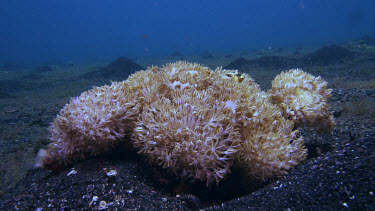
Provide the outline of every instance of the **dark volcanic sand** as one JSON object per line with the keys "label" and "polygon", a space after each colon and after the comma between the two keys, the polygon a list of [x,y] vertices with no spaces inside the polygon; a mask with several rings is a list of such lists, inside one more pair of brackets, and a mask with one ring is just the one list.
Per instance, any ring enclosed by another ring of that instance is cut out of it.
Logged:
{"label": "dark volcanic sand", "polygon": [[[0,121],[0,137],[2,162],[0,166],[2,190],[0,201],[0,210],[36,210],[40,208],[48,210],[76,210],[99,209],[99,202],[105,201],[108,210],[138,209],[143,210],[194,210],[201,209],[242,210],[289,209],[293,210],[308,209],[360,209],[375,210],[375,145],[374,141],[375,133],[375,51],[366,49],[361,54],[327,66],[300,64],[304,70],[316,76],[321,75],[334,90],[332,94],[331,104],[336,120],[337,125],[331,134],[315,134],[313,130],[301,129],[309,154],[307,160],[290,171],[288,175],[265,184],[254,186],[247,186],[237,179],[235,169],[230,178],[219,186],[208,189],[202,184],[191,184],[167,175],[164,171],[157,167],[145,164],[144,159],[131,152],[120,151],[74,164],[59,172],[52,172],[42,169],[31,169],[32,163],[37,149],[46,142],[48,125],[70,97],[75,96],[94,85],[104,81],[76,80],[71,81],[49,77],[50,72],[41,73],[45,80],[29,80],[31,88],[22,87],[12,93],[7,89],[14,84],[7,84],[0,92],[4,92],[4,98],[0,98],[0,106],[2,117]],[[237,67],[240,71],[249,73],[264,90],[269,88],[272,78],[281,71],[268,66],[255,69],[245,66]],[[217,63],[224,66],[230,63],[220,64],[220,58],[216,57],[217,61],[188,59],[202,63]],[[117,177],[107,177],[103,168],[117,171]],[[13,81],[11,77],[0,75],[2,80]],[[66,87],[71,88],[69,92],[59,93]],[[16,184],[11,178],[19,178]],[[74,169],[77,173],[68,175]]]}

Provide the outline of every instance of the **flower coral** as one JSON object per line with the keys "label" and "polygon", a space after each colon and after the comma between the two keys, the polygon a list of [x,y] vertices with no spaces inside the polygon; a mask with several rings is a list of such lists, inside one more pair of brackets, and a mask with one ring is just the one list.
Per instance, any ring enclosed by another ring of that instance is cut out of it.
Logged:
{"label": "flower coral", "polygon": [[117,144],[119,139],[123,138],[125,134],[130,132],[132,127],[133,122],[136,118],[141,108],[137,101],[137,95],[129,90],[125,82],[114,82],[111,86],[95,87],[91,90],[84,92],[78,97],[71,100],[61,111],[50,128],[52,142],[49,147],[47,152],[41,151],[39,155],[44,157],[44,161],[36,164],[38,166],[42,166],[53,169],[72,161],[82,159],[87,155],[93,155],[100,154],[111,149]]}
{"label": "flower coral", "polygon": [[[62,166],[68,162],[81,159],[86,155],[96,155],[112,149],[122,142],[128,142],[152,163],[160,165],[179,177],[201,181],[209,185],[221,182],[229,175],[233,166],[243,169],[249,180],[259,179],[263,180],[283,174],[306,158],[306,150],[303,146],[303,141],[295,127],[301,125],[316,126],[308,123],[323,120],[333,124],[333,120],[326,104],[329,93],[323,80],[297,73],[303,77],[289,76],[284,79],[280,79],[283,75],[276,77],[273,88],[269,93],[263,92],[249,75],[219,68],[214,71],[200,65],[179,61],[160,68],[152,67],[144,71],[138,71],[122,82],[113,82],[111,86],[96,87],[71,100],[60,113],[50,128],[52,134],[51,143],[46,151],[41,152],[39,166],[50,168]],[[296,102],[308,109],[317,106],[322,115],[298,115],[306,114],[306,110],[298,110],[301,106],[289,106],[294,104],[289,102]],[[290,87],[306,87],[298,89],[286,89]],[[289,110],[293,110],[294,115],[290,115]]]}
{"label": "flower coral", "polygon": [[268,91],[269,95],[270,101],[279,107],[286,118],[294,121],[297,127],[305,125],[313,128],[319,131],[330,131],[334,126],[334,120],[332,114],[328,109],[328,102],[331,97],[331,89],[327,89],[327,83],[320,77],[316,77],[304,72],[300,69],[293,69],[286,72],[283,72],[277,76],[275,78],[272,82],[272,89]]}

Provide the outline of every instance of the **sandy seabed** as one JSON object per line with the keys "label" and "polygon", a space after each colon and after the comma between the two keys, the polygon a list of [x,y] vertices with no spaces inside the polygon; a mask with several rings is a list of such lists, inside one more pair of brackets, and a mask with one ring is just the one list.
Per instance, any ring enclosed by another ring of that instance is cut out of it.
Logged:
{"label": "sandy seabed", "polygon": [[[171,177],[159,167],[145,165],[144,159],[133,152],[115,152],[74,164],[58,172],[32,168],[37,151],[48,143],[48,127],[64,105],[72,98],[94,86],[109,84],[111,79],[121,81],[127,78],[89,78],[81,76],[99,70],[109,62],[90,62],[83,64],[53,64],[47,70],[13,65],[0,68],[0,157],[0,210],[35,210],[39,208],[77,210],[98,209],[185,210],[210,209],[214,210],[273,209],[351,209],[366,209],[370,210],[375,208],[375,83],[375,50],[371,48],[353,50],[356,56],[322,64],[318,62],[300,63],[298,59],[286,62],[274,63],[276,56],[285,56],[289,58],[299,58],[315,50],[311,48],[297,55],[294,48],[278,51],[215,53],[188,57],[143,59],[133,60],[142,67],[163,64],[181,59],[199,63],[212,69],[218,66],[229,67],[251,75],[264,91],[269,89],[274,76],[284,70],[298,67],[315,76],[321,76],[333,90],[330,104],[337,124],[332,134],[317,134],[312,130],[300,129],[310,154],[307,159],[283,177],[261,184],[246,186],[235,177],[216,187],[208,188],[201,184],[194,184]],[[117,177],[107,177],[103,168],[117,171]],[[266,66],[262,62],[264,57],[271,57]]]}

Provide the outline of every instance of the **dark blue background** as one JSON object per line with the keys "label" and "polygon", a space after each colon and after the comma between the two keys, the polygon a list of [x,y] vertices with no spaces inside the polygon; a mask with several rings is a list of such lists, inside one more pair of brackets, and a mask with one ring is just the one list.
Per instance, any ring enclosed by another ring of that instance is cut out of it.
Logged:
{"label": "dark blue background", "polygon": [[301,45],[318,45],[341,42],[359,38],[365,35],[374,36],[374,16],[375,4],[373,0],[225,0],[192,0],[188,1],[170,0],[149,0],[137,1],[115,0],[66,0],[62,1],[54,0],[0,0],[0,63],[36,64],[55,60],[62,61],[81,61],[89,59],[109,59],[122,55],[130,57],[159,56],[165,56],[177,50],[185,54],[206,50],[213,51],[225,51],[240,50],[269,47],[283,47]]}

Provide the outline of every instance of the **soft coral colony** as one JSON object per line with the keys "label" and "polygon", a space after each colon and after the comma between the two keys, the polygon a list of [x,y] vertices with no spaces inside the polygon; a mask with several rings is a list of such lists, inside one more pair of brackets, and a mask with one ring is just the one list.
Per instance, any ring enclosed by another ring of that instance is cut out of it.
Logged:
{"label": "soft coral colony", "polygon": [[153,67],[132,74],[125,82],[114,82],[109,86],[96,87],[71,100],[61,111],[50,128],[52,136],[48,150],[40,150],[38,166],[54,169],[65,165],[70,162],[82,159],[88,155],[95,155],[109,151],[123,143],[135,148],[152,163],[159,165],[180,177],[204,182],[208,185],[219,183],[229,175],[232,167],[240,168],[250,180],[263,180],[282,175],[306,158],[307,152],[303,145],[303,138],[298,135],[297,127],[304,125],[320,130],[328,131],[334,127],[334,121],[327,104],[331,90],[326,89],[327,83],[320,78],[312,76],[298,69],[283,72],[274,79],[271,91],[263,92],[250,76],[233,70],[225,70],[221,68],[214,70],[195,64],[182,61],[165,65],[161,68]]}

